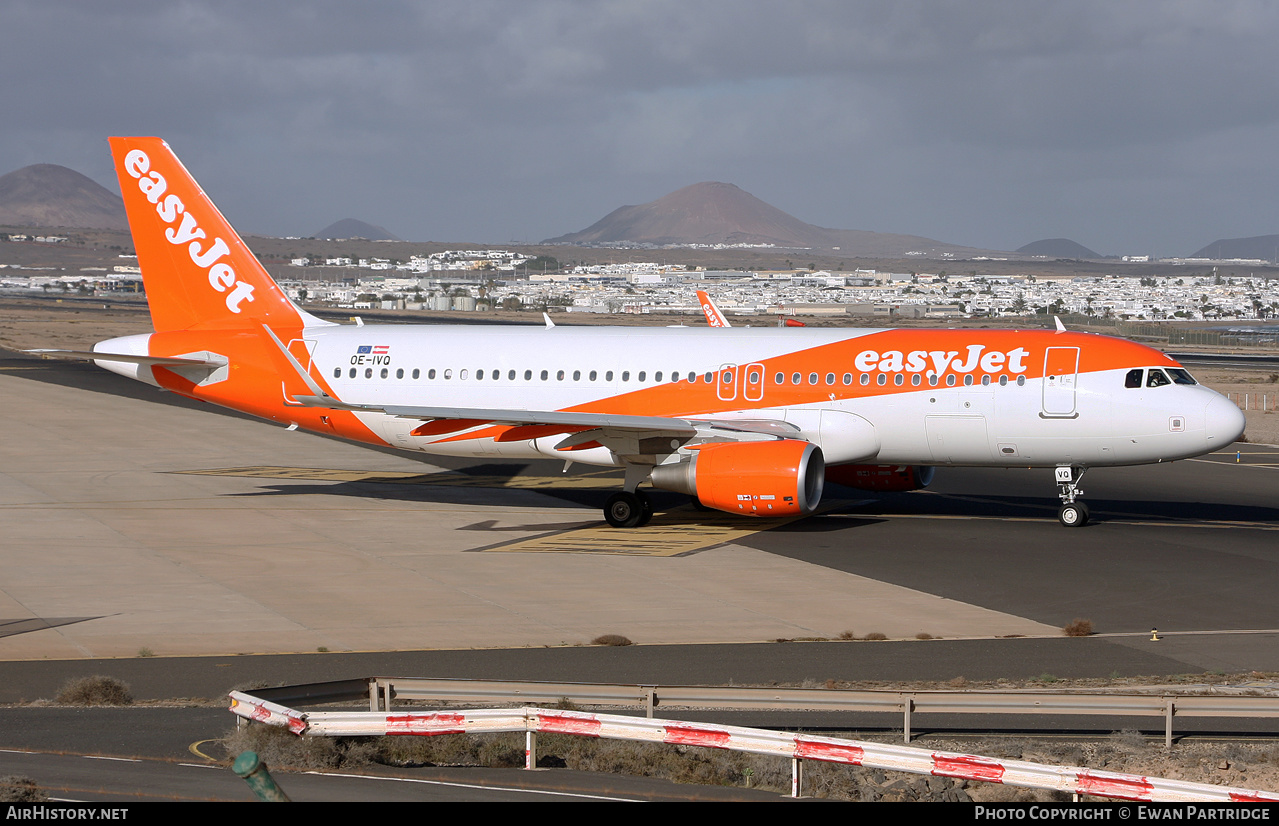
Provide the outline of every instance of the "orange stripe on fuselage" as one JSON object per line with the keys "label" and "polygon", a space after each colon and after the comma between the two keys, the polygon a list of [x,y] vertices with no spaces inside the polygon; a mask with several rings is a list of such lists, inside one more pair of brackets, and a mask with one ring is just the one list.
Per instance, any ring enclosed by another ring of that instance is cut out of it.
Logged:
{"label": "orange stripe on fuselage", "polygon": [[[168,356],[205,351],[217,353],[229,359],[228,377],[223,381],[201,386],[176,373],[161,367],[152,368],[157,382],[166,389],[184,396],[245,412],[262,418],[285,424],[295,423],[308,430],[336,435],[356,441],[382,446],[387,442],[372,432],[352,412],[285,404],[285,392],[296,392],[291,383],[302,384],[291,368],[284,374],[276,363],[279,351],[261,330],[205,330],[158,333],[152,335],[149,345],[151,356]],[[283,341],[302,338],[301,326],[293,330],[275,330]],[[313,366],[309,375],[329,394],[333,390]]]}
{"label": "orange stripe on fuselage", "polygon": [[[1122,339],[1084,333],[1041,331],[906,330],[892,329],[809,348],[754,362],[764,367],[758,399],[745,399],[747,365],[736,365],[730,390],[735,399],[720,399],[721,370],[714,371],[714,382],[707,384],[702,373],[693,384],[684,378],[567,408],[565,412],[581,412],[678,417],[711,417],[720,412],[797,407],[834,401],[884,397],[903,393],[962,389],[965,374],[973,376],[975,386],[988,374],[993,385],[1006,375],[1011,383],[1021,376],[1028,380],[1042,378],[1048,348],[1079,348],[1078,373],[1085,373],[1143,366],[1177,366],[1177,362],[1150,347]],[[522,428],[492,426],[439,441],[490,439],[508,441],[579,431],[583,428],[549,426],[533,435],[511,435]],[[946,363],[936,387],[929,386],[927,378],[940,358]],[[858,369],[858,356],[867,364],[871,352],[877,354],[871,370]],[[910,370],[911,354],[918,354],[914,362],[924,361],[922,369]],[[982,359],[993,353],[1002,354],[1003,358],[989,357],[985,363],[995,369],[982,370]],[[845,372],[853,375],[853,384],[842,383]],[[869,385],[859,384],[862,373],[870,376]],[[954,386],[945,385],[949,374],[957,377]],[[921,375],[921,385],[912,385],[911,376]],[[784,374],[785,383],[775,383],[776,373]],[[794,373],[800,373],[801,384],[791,382]],[[896,375],[904,376],[900,386],[893,383]],[[834,374],[834,384],[826,384],[828,374]],[[878,384],[879,375],[885,375],[885,385]],[[973,362],[973,369],[957,370]],[[808,383],[815,372],[817,384]]]}

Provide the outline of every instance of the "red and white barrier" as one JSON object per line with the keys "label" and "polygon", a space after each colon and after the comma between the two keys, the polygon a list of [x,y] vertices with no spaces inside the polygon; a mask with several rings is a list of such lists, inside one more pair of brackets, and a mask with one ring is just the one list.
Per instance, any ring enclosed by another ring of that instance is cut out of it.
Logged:
{"label": "red and white barrier", "polygon": [[[231,711],[249,719],[284,727],[304,736],[363,736],[386,735],[432,736],[444,734],[513,732],[550,733],[717,748],[793,759],[793,793],[798,795],[802,761],[811,760],[887,770],[966,779],[1109,798],[1157,802],[1279,802],[1279,793],[1111,772],[943,752],[898,745],[812,736],[740,727],[528,707],[509,709],[405,712],[300,712],[233,691]],[[535,740],[530,736],[527,754],[530,768],[535,761]]]}

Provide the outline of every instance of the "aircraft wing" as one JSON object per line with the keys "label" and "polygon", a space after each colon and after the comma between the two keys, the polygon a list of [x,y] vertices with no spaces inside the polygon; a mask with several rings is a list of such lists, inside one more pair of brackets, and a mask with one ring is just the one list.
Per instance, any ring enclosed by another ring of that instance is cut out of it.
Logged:
{"label": "aircraft wing", "polygon": [[678,418],[624,415],[619,414],[521,410],[513,409],[354,404],[340,401],[330,396],[299,396],[293,399],[307,406],[365,412],[380,412],[399,417],[426,420],[452,420],[512,426],[533,425],[564,425],[566,429],[589,428],[606,428],[624,430],[669,432],[673,435],[692,436],[698,431],[690,421]]}

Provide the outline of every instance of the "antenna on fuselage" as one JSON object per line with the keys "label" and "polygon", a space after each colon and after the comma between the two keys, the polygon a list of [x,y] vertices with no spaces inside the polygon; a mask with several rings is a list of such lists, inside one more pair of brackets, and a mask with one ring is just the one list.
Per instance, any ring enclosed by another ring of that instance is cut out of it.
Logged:
{"label": "antenna on fuselage", "polygon": [[1058,316],[1054,315],[1054,320],[1056,328],[1056,332],[1066,332],[1067,330],[1065,326],[1062,322]]}
{"label": "antenna on fuselage", "polygon": [[550,318],[548,313],[544,312],[542,313],[547,329],[553,328],[556,326]]}

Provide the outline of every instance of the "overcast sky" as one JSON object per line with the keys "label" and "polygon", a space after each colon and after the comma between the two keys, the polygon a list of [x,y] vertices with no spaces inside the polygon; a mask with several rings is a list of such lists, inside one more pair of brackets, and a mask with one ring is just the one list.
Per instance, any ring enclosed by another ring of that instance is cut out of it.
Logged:
{"label": "overcast sky", "polygon": [[1279,233],[1275,206],[1279,185],[1279,3],[1177,0],[891,2],[723,0],[314,2],[0,0],[0,173],[41,162],[70,166],[118,192],[106,141],[108,135],[153,134],[165,138],[232,222],[243,232],[306,236],[345,216],[380,224],[406,240],[530,242],[584,228],[618,206],[643,203],[700,180],[728,181],[804,221],[827,227],[917,234],[952,243],[1009,249],[1046,237],[1067,237],[1104,254],[1187,254],[1215,239]]}

